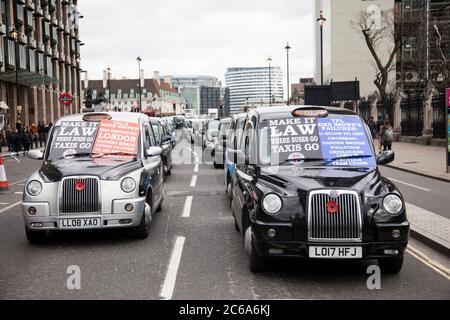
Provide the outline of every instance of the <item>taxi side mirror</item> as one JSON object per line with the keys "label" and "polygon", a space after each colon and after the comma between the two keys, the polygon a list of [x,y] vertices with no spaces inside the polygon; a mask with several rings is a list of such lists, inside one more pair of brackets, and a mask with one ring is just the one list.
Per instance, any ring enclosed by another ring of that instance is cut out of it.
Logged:
{"label": "taxi side mirror", "polygon": [[161,147],[150,147],[147,151],[147,156],[150,157],[159,156],[161,155],[163,151]]}
{"label": "taxi side mirror", "polygon": [[32,150],[28,152],[28,156],[30,159],[42,161],[44,158],[44,152],[41,150]]}
{"label": "taxi side mirror", "polygon": [[383,151],[378,154],[376,159],[378,165],[386,165],[392,163],[395,159],[395,155],[394,151],[388,150],[390,151]]}

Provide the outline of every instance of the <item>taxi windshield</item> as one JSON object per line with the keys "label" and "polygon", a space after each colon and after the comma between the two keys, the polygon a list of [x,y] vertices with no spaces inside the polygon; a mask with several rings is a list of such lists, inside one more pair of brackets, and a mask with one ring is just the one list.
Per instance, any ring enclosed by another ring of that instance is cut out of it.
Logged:
{"label": "taxi windshield", "polygon": [[140,125],[137,123],[109,120],[104,120],[100,122],[76,121],[63,121],[54,128],[50,141],[47,157],[47,161],[66,160],[85,157],[96,158],[113,157],[119,159],[129,160],[130,158],[136,158],[138,154],[138,150],[140,131]]}
{"label": "taxi windshield", "polygon": [[359,117],[348,115],[330,115],[325,118],[318,118],[292,117],[267,119],[260,125],[259,136],[260,143],[259,154],[262,164],[278,165],[321,166],[356,167],[376,167],[376,162],[373,149],[364,124]]}

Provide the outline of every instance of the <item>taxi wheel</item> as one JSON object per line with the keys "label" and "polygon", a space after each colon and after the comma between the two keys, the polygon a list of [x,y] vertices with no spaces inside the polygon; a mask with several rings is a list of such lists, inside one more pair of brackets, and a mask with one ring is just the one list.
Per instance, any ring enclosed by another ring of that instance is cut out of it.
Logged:
{"label": "taxi wheel", "polygon": [[386,258],[378,259],[378,262],[382,273],[394,274],[398,274],[401,270],[403,265],[404,260],[404,256],[400,258]]}
{"label": "taxi wheel", "polygon": [[150,224],[146,222],[145,215],[143,213],[141,221],[138,227],[137,227],[133,230],[133,234],[136,239],[140,239],[142,240],[146,239],[149,235],[150,231]]}
{"label": "taxi wheel", "polygon": [[252,240],[251,247],[251,253],[249,257],[249,267],[251,272],[254,273],[262,273],[267,271],[267,261],[264,257],[259,256],[254,245],[254,244]]}
{"label": "taxi wheel", "polygon": [[45,242],[47,233],[46,231],[31,231],[27,228],[25,227],[26,234],[27,240],[28,240],[30,244],[40,244]]}

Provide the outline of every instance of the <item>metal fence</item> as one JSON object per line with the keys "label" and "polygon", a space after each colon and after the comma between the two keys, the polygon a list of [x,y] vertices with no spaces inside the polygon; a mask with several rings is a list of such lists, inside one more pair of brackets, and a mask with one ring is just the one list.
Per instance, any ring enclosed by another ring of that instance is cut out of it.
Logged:
{"label": "metal fence", "polygon": [[424,125],[423,104],[423,98],[418,95],[409,95],[401,101],[401,112],[402,116],[401,127],[401,134],[404,136],[422,136],[423,129]]}
{"label": "metal fence", "polygon": [[433,113],[433,138],[438,139],[445,139],[447,135],[446,132],[447,129],[445,115],[446,115],[445,106],[445,93],[440,91],[439,95],[435,96],[432,101]]}

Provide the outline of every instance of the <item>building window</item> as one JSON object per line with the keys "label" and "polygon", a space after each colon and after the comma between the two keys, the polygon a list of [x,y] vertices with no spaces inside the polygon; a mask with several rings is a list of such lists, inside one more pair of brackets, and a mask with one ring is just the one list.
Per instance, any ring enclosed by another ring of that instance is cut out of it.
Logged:
{"label": "building window", "polygon": [[33,49],[28,49],[28,58],[29,63],[28,67],[29,71],[34,72],[36,72],[36,57],[35,53]]}

